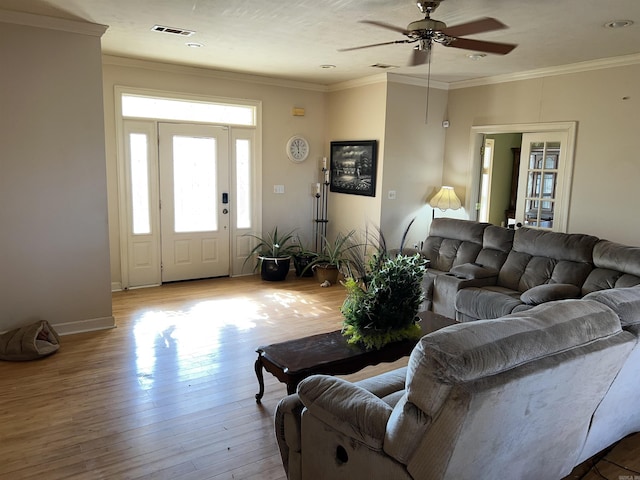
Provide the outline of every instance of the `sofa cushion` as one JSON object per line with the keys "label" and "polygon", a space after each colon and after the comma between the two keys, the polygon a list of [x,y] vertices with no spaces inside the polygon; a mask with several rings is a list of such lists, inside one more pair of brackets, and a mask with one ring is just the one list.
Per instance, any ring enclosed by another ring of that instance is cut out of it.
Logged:
{"label": "sofa cushion", "polygon": [[494,225],[490,225],[485,230],[483,236],[483,243],[482,248],[477,257],[476,262],[488,268],[492,268],[498,270],[501,268],[513,246],[513,241],[515,230],[506,228],[499,227]]}
{"label": "sofa cushion", "polygon": [[458,291],[455,298],[455,303],[456,317],[458,321],[466,321],[466,319],[494,319],[511,313],[517,306],[522,304],[520,298],[521,292],[502,287],[489,286],[487,287],[475,287],[465,288]]}
{"label": "sofa cushion", "polygon": [[585,296],[584,299],[599,302],[611,308],[618,316],[623,327],[640,324],[640,286],[626,288],[618,288],[593,292]]}
{"label": "sofa cushion", "polygon": [[582,288],[583,296],[594,291],[612,288],[622,288],[629,287],[640,284],[640,247],[632,247],[616,243],[606,240],[601,240],[594,246],[593,255],[593,262],[595,267],[586,279]]}
{"label": "sofa cushion", "polygon": [[429,233],[422,250],[422,254],[430,260],[430,268],[447,272],[454,266],[475,261],[478,254],[482,247],[483,234],[484,230],[489,224],[465,220],[442,218],[437,218],[432,221]]}
{"label": "sofa cushion", "polygon": [[544,284],[532,288],[522,293],[520,300],[524,303],[530,305],[537,305],[551,301],[565,299],[579,298],[581,291],[580,287],[570,284]]}
{"label": "sofa cushion", "polygon": [[640,277],[640,247],[628,246],[601,239],[594,247],[593,254],[593,262],[596,267],[619,271]]}
{"label": "sofa cushion", "polygon": [[593,247],[599,239],[589,235],[560,233],[535,230],[527,228],[521,228],[515,232],[513,247],[500,271],[498,279],[498,285],[523,292],[535,286],[547,283],[566,283],[581,286],[592,269],[592,257]]}
{"label": "sofa cushion", "polygon": [[363,388],[337,377],[322,375],[313,375],[301,381],[297,388],[297,393],[304,405],[311,414],[349,437],[357,439],[375,450],[382,450],[387,421],[392,411],[392,407],[372,393]]}

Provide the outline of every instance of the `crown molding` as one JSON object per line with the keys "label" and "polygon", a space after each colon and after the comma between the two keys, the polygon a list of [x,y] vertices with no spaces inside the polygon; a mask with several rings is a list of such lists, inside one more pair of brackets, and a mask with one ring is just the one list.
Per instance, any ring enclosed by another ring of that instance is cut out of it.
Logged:
{"label": "crown molding", "polygon": [[389,82],[405,84],[409,85],[426,87],[444,90],[449,90],[449,84],[441,81],[436,81],[432,79],[428,81],[426,78],[422,77],[398,74],[394,73],[387,73]]}
{"label": "crown molding", "polygon": [[101,37],[107,30],[109,26],[93,23],[73,20],[27,13],[0,9],[0,22],[18,25],[62,31],[72,33]]}
{"label": "crown molding", "polygon": [[450,89],[457,89],[496,84],[509,82],[526,80],[552,76],[569,74],[640,64],[640,54],[633,54],[622,56],[588,61],[565,65],[532,70],[514,73],[454,82],[449,84]]}
{"label": "crown molding", "polygon": [[331,92],[381,83],[397,83],[409,85],[434,88],[439,89],[448,90],[449,86],[447,83],[431,80],[428,85],[426,78],[395,73],[387,72],[338,83],[329,86],[327,91]]}
{"label": "crown molding", "polygon": [[328,87],[324,85],[298,81],[255,75],[196,67],[158,62],[147,60],[103,54],[102,59],[103,65],[111,65],[124,67],[137,68],[179,74],[185,74],[234,81],[239,81],[256,84],[321,92],[328,92]]}

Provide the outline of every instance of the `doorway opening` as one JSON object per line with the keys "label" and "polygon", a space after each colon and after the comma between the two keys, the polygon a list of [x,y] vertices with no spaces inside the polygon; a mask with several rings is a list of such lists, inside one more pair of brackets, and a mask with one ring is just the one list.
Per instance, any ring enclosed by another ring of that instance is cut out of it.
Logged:
{"label": "doorway opening", "polygon": [[[519,224],[529,227],[563,232],[567,231],[577,124],[573,122],[555,122],[551,123],[476,126],[471,128],[469,180],[467,187],[467,206],[471,219],[479,221],[481,213],[490,223],[514,227]],[[489,173],[483,170],[486,161],[484,148],[487,138],[502,144],[500,148],[506,152],[498,163],[496,155],[498,143],[494,143],[492,150],[492,166]],[[546,158],[551,155],[557,151],[556,160]],[[542,145],[542,157],[538,154]],[[553,213],[550,217],[550,208]]]}

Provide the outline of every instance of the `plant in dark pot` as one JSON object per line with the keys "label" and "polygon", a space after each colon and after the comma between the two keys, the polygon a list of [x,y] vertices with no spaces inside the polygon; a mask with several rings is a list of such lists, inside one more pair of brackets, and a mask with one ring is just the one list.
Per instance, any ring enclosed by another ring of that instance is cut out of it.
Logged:
{"label": "plant in dark pot", "polygon": [[352,262],[352,276],[348,277],[344,283],[347,290],[347,296],[341,309],[344,318],[343,325],[343,334],[349,338],[349,343],[361,343],[368,349],[378,349],[389,343],[409,338],[419,337],[421,333],[417,315],[424,298],[421,282],[426,271],[426,260],[418,253],[411,255],[401,254],[409,227],[404,233],[400,248],[397,253],[388,251],[383,237],[380,231],[378,241],[368,245],[366,255],[361,262]]}
{"label": "plant in dark pot", "polygon": [[274,227],[272,231],[262,236],[251,234],[245,234],[258,242],[246,257],[245,263],[251,259],[256,258],[256,270],[259,266],[261,273],[261,279],[269,281],[281,281],[285,279],[289,271],[290,267],[291,257],[295,252],[297,247],[294,243],[294,235],[292,231],[282,235],[278,232],[278,228]]}
{"label": "plant in dark pot", "polygon": [[337,283],[339,275],[342,272],[348,275],[350,263],[353,256],[353,252],[358,246],[354,239],[355,231],[353,230],[345,235],[339,232],[333,241],[329,241],[324,235],[322,238],[322,250],[305,268],[304,273],[311,268],[314,272],[318,281],[322,284],[327,281],[331,285]]}
{"label": "plant in dark pot", "polygon": [[317,253],[306,248],[300,238],[298,236],[297,242],[298,246],[293,256],[294,265],[297,278],[298,277],[309,277],[313,276],[313,272],[311,268],[306,268],[318,255]]}

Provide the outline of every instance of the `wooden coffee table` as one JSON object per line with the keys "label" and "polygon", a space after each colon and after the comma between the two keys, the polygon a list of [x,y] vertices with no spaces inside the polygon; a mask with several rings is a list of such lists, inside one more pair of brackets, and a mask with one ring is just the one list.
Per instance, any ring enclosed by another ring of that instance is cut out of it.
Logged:
{"label": "wooden coffee table", "polygon": [[[255,370],[259,385],[259,392],[254,396],[259,404],[264,394],[263,369],[271,373],[280,381],[286,384],[288,394],[294,393],[300,381],[313,374],[345,375],[357,372],[367,366],[376,365],[382,362],[392,362],[410,354],[418,340],[412,339],[391,343],[378,350],[367,351],[363,346],[349,344],[340,330],[273,344],[257,348],[258,357],[255,363]],[[423,336],[450,325],[455,324],[455,320],[430,312],[421,312],[419,316]]]}

